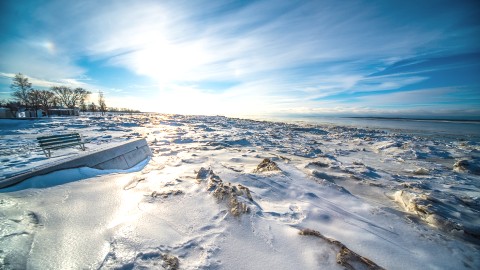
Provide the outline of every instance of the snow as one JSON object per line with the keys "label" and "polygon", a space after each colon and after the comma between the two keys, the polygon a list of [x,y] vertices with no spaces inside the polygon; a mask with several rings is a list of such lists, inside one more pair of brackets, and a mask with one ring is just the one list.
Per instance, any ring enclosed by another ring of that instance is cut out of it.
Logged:
{"label": "snow", "polygon": [[381,267],[387,269],[479,269],[480,178],[478,174],[479,142],[474,140],[441,139],[380,130],[329,125],[294,124],[236,119],[217,116],[191,116],[150,114],[100,116],[85,115],[80,117],[43,119],[36,121],[0,120],[0,179],[81,154],[81,149],[73,148],[54,151],[52,159],[47,159],[36,145],[35,138],[46,133],[78,131],[85,138],[87,151],[93,151],[137,137],[145,137],[155,155],[128,170],[100,170],[89,168],[76,168],[34,177],[14,186],[0,190],[0,263],[2,269],[177,269],[343,269],[352,266],[356,269]]}

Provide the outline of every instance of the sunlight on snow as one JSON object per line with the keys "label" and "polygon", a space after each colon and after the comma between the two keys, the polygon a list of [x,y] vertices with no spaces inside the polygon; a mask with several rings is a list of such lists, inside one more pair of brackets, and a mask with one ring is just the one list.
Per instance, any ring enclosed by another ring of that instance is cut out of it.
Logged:
{"label": "sunlight on snow", "polygon": [[[106,227],[110,229],[127,222],[132,222],[136,221],[139,217],[141,213],[138,205],[141,201],[143,197],[143,194],[136,192],[128,192],[128,190],[124,190],[126,191],[121,193],[121,204],[119,207],[114,219]],[[131,176],[125,176],[121,178],[123,179],[118,179],[119,184],[123,186],[127,186],[131,180]]]}

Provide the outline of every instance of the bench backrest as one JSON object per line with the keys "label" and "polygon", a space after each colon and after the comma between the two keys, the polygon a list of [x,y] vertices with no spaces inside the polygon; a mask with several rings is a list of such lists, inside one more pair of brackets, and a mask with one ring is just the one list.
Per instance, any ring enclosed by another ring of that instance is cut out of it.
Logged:
{"label": "bench backrest", "polygon": [[66,144],[71,144],[80,143],[81,141],[81,137],[79,133],[69,133],[71,134],[66,134],[47,136],[38,137],[37,139],[40,145],[40,147],[45,148],[55,147],[56,146]]}

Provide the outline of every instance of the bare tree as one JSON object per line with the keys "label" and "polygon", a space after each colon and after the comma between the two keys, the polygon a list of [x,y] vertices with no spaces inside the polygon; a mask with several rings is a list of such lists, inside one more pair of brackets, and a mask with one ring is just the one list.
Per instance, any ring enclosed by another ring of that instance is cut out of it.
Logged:
{"label": "bare tree", "polygon": [[103,92],[99,92],[98,108],[100,112],[101,112],[103,116],[107,110],[107,108],[104,97]]}
{"label": "bare tree", "polygon": [[33,89],[28,92],[28,103],[31,108],[35,110],[38,110],[41,106],[41,95],[40,90]]}
{"label": "bare tree", "polygon": [[28,106],[29,98],[29,92],[33,89],[31,88],[32,84],[29,82],[27,77],[20,73],[19,73],[17,74],[16,74],[10,87],[13,91],[12,96],[22,105],[26,107]]}
{"label": "bare tree", "polygon": [[9,102],[4,106],[7,108],[9,108],[13,115],[16,116],[16,115],[19,110],[20,106],[21,106],[19,102],[16,101],[12,102],[11,101]]}
{"label": "bare tree", "polygon": [[98,111],[97,110],[97,107],[93,101],[88,107],[89,111],[94,112]]}
{"label": "bare tree", "polygon": [[90,93],[90,92],[82,88],[76,88],[72,90],[71,88],[64,86],[55,86],[51,88],[57,97],[60,104],[66,107],[71,109],[75,108],[77,104],[81,103],[81,101],[86,99],[86,98]]}
{"label": "bare tree", "polygon": [[86,112],[88,108],[87,109],[87,104],[85,103],[85,99],[81,99],[80,102],[80,109],[82,112]]}
{"label": "bare tree", "polygon": [[55,95],[55,93],[54,93],[54,97],[52,103],[52,107],[54,107],[55,108],[60,106],[61,104],[60,100],[59,100],[58,96]]}
{"label": "bare tree", "polygon": [[77,104],[81,104],[82,100],[84,101],[91,92],[88,91],[82,88],[75,88],[73,91],[73,96],[71,100],[71,107],[69,108],[75,108]]}
{"label": "bare tree", "polygon": [[59,104],[65,107],[69,107],[71,103],[71,101],[70,101],[73,94],[73,90],[71,88],[64,86],[55,86],[51,87],[51,89],[54,93],[56,96],[57,100]]}
{"label": "bare tree", "polygon": [[55,95],[53,92],[46,90],[41,90],[39,94],[40,94],[40,103],[43,109],[46,113],[48,116],[48,110],[53,106],[54,106],[55,99]]}

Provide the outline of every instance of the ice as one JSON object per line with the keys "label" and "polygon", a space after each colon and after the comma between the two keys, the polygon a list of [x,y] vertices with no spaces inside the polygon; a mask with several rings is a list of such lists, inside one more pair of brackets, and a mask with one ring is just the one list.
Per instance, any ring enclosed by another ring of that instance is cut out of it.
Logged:
{"label": "ice", "polygon": [[93,151],[137,137],[146,137],[154,156],[129,170],[100,170],[89,168],[77,168],[35,177],[14,186],[0,190],[0,265],[5,269],[268,269],[372,269],[376,267],[388,269],[479,269],[480,178],[478,174],[479,142],[452,137],[446,138],[362,128],[304,123],[282,123],[212,116],[193,116],[150,114],[118,115],[104,117],[85,115],[80,117],[43,119],[36,121],[0,120],[0,179],[79,155],[81,150],[74,148],[53,151],[52,159],[47,159],[36,144],[36,137],[48,133],[79,132],[86,142],[87,151]]}
{"label": "ice", "polygon": [[480,161],[476,160],[471,160],[463,159],[455,162],[455,164],[453,166],[453,170],[457,172],[466,173],[470,173],[480,175]]}

